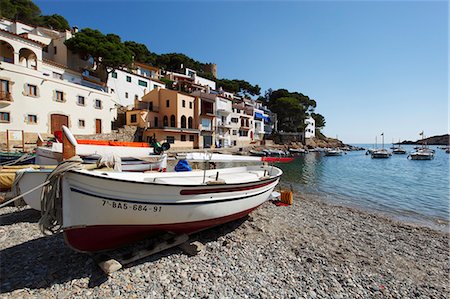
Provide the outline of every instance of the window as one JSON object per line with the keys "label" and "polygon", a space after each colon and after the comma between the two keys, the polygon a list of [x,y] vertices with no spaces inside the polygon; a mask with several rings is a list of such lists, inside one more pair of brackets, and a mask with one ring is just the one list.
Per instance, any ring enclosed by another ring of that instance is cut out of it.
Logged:
{"label": "window", "polygon": [[56,56],[57,52],[57,48],[58,47],[54,46],[54,53]]}
{"label": "window", "polygon": [[83,96],[78,96],[77,100],[77,104],[81,106],[85,106],[85,97]]}
{"label": "window", "polygon": [[237,141],[235,139],[233,142],[233,146],[237,146]]}
{"label": "window", "polygon": [[10,122],[10,113],[8,112],[0,112],[0,122]]}
{"label": "window", "polygon": [[136,114],[132,114],[130,120],[131,123],[136,123],[137,121],[137,115]]}
{"label": "window", "polygon": [[189,108],[192,109],[193,107],[193,102],[189,102]]}
{"label": "window", "polygon": [[37,94],[37,86],[35,85],[27,84],[27,95],[30,96],[35,96],[36,98]]}
{"label": "window", "polygon": [[125,92],[125,98],[128,98],[128,92]]}
{"label": "window", "polygon": [[153,89],[157,89],[158,87],[158,85],[154,84],[153,87]]}
{"label": "window", "polygon": [[166,100],[166,107],[170,107],[170,100]]}
{"label": "window", "polygon": [[43,50],[42,48],[43,52],[48,53],[48,45],[44,47],[43,46]]}
{"label": "window", "polygon": [[78,125],[80,128],[84,128],[85,126],[85,120],[79,119],[78,124]]}
{"label": "window", "polygon": [[61,91],[55,91],[56,97],[56,101],[59,102],[64,102],[64,93]]}
{"label": "window", "polygon": [[137,94],[135,94],[135,100],[138,100],[139,98]]}
{"label": "window", "polygon": [[175,137],[173,136],[167,136],[166,138],[167,142],[173,144],[175,141]]}
{"label": "window", "polygon": [[98,99],[95,99],[95,108],[98,109],[102,109],[102,101]]}
{"label": "window", "polygon": [[0,91],[2,94],[3,96],[3,93],[9,93],[9,81],[5,80],[0,80]]}
{"label": "window", "polygon": [[181,141],[186,141],[186,135],[181,135]]}
{"label": "window", "polygon": [[148,107],[149,111],[153,111],[153,102],[149,102],[148,104],[149,106]]}
{"label": "window", "polygon": [[147,82],[146,82],[142,80],[138,80],[138,85],[146,87],[148,86]]}
{"label": "window", "polygon": [[181,128],[186,128],[186,117],[183,115],[181,118]]}
{"label": "window", "polygon": [[193,119],[194,118],[190,117],[188,119],[188,128],[191,129],[193,128]]}
{"label": "window", "polygon": [[193,135],[189,135],[189,141],[193,141],[192,142],[195,140],[195,136]]}
{"label": "window", "polygon": [[127,82],[131,82],[131,76],[126,76],[126,80]]}
{"label": "window", "polygon": [[52,76],[53,78],[62,80],[63,78],[62,74],[54,72],[53,71]]}
{"label": "window", "polygon": [[163,126],[168,127],[168,118],[169,117],[165,116],[163,118]]}
{"label": "window", "polygon": [[186,104],[186,101],[184,100],[182,100],[182,107],[184,108]]}
{"label": "window", "polygon": [[117,78],[117,73],[116,72],[112,72],[111,74],[112,78]]}
{"label": "window", "polygon": [[30,124],[37,124],[37,116],[35,115],[28,114],[27,117],[27,123]]}
{"label": "window", "polygon": [[154,117],[154,127],[158,127],[158,117]]}
{"label": "window", "polygon": [[176,124],[175,115],[171,115],[170,122],[170,127],[176,127]]}
{"label": "window", "polygon": [[232,133],[232,135],[237,135],[238,133],[238,131],[237,130],[233,130]]}

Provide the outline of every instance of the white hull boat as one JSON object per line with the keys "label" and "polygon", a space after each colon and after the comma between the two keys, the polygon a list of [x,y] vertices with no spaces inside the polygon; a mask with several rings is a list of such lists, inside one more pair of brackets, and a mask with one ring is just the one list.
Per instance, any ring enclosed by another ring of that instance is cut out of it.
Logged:
{"label": "white hull boat", "polygon": [[326,157],[327,156],[341,156],[343,155],[343,151],[339,149],[327,149],[324,152]]}
{"label": "white hull boat", "polygon": [[391,153],[385,149],[378,149],[373,151],[372,150],[371,157],[374,158],[382,159],[391,157]]}
{"label": "white hull boat", "polygon": [[282,174],[281,170],[272,166],[249,166],[214,170],[173,173],[119,173],[115,172],[105,173],[82,170],[68,171],[62,178],[62,227],[67,244],[76,250],[87,252],[93,252],[115,248],[149,236],[156,232],[165,231],[176,233],[192,233],[244,217],[269,199]]}
{"label": "white hull boat", "polygon": [[419,149],[414,152],[410,153],[408,157],[409,158],[412,160],[430,160],[434,159],[434,155],[435,155],[433,151],[428,149]]}
{"label": "white hull boat", "polygon": [[64,136],[66,136],[66,145],[62,143],[53,143],[51,147],[47,147],[41,146],[36,148],[36,165],[56,165],[63,160],[63,148],[66,146],[74,148],[74,153],[82,158],[86,164],[94,163],[102,157],[113,156],[117,156],[121,158],[121,167],[122,171],[135,171],[139,172],[148,171],[165,171],[167,160],[167,155],[152,155],[152,148],[144,147],[114,146],[83,144],[78,144],[75,138],[68,129],[67,127],[63,126]]}

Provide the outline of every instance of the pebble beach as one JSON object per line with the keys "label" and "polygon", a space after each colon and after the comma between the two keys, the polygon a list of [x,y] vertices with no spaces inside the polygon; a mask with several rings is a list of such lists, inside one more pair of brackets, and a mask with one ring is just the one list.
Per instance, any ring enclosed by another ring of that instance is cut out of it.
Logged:
{"label": "pebble beach", "polygon": [[27,208],[6,207],[0,210],[1,298],[222,298],[443,298],[449,298],[449,233],[394,221],[384,217],[351,208],[334,205],[315,197],[295,194],[293,206],[279,207],[269,201],[243,219],[193,235],[190,239],[204,244],[204,249],[196,255],[190,256],[177,247],[139,261],[109,275],[104,274],[89,255],[73,251],[65,245],[62,234],[44,237],[39,230],[37,223],[41,213]]}

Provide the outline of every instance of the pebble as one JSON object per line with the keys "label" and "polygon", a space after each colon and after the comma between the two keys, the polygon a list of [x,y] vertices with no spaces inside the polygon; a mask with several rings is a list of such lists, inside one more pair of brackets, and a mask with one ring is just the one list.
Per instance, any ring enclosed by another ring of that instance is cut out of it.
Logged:
{"label": "pebble", "polygon": [[302,194],[301,199],[296,195],[294,205],[287,207],[277,207],[270,203],[266,203],[251,214],[251,221],[223,225],[192,236],[192,240],[204,244],[205,248],[200,254],[189,256],[179,250],[171,250],[137,262],[106,277],[88,255],[75,252],[66,246],[62,234],[44,237],[40,232],[37,223],[40,214],[29,209],[19,211],[11,206],[0,210],[0,247],[1,263],[0,298],[165,298],[336,298],[397,298],[401,297],[444,298],[450,291],[448,284],[448,254],[449,234],[423,227],[412,226],[349,208],[329,204],[316,197]]}

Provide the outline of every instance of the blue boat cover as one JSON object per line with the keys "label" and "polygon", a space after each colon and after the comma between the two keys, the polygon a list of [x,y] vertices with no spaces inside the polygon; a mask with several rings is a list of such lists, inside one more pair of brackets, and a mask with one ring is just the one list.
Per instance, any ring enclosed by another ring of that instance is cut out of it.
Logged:
{"label": "blue boat cover", "polygon": [[175,167],[175,171],[177,172],[192,171],[192,169],[188,162],[186,160],[182,159],[183,160],[179,160]]}

